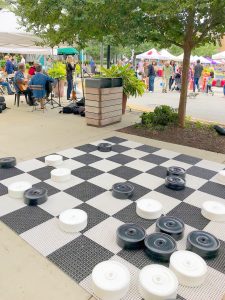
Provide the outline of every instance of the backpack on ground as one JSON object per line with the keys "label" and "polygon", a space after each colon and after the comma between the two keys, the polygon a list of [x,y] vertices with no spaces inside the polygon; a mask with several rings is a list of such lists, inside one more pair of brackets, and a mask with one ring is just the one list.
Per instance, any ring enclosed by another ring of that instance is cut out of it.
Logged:
{"label": "backpack on ground", "polygon": [[0,96],[0,105],[3,103],[5,103],[5,98],[2,96]]}

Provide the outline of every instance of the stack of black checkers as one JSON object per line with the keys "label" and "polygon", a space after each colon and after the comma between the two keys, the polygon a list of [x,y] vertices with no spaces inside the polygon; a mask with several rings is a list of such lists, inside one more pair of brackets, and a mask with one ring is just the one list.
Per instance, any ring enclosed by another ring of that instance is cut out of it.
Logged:
{"label": "stack of black checkers", "polygon": [[[117,230],[116,235],[117,243],[121,248],[131,250],[144,249],[147,256],[152,260],[163,262],[169,262],[171,256],[177,249],[176,241],[183,239],[185,226],[183,221],[178,218],[170,216],[161,216],[156,222],[156,232],[149,235],[146,235],[145,229],[138,225],[133,223],[127,223],[120,226]],[[215,257],[219,254],[220,241],[213,235],[203,231],[192,231],[187,238],[186,249],[195,253],[206,259]]]}
{"label": "stack of black checkers", "polygon": [[98,151],[103,152],[110,152],[112,149],[112,145],[109,143],[100,143],[99,145],[98,143],[97,149]]}
{"label": "stack of black checkers", "polygon": [[12,168],[16,166],[16,158],[14,157],[6,157],[4,158],[0,158],[0,168],[6,168],[4,169]]}
{"label": "stack of black checkers", "polygon": [[165,185],[166,187],[177,191],[182,190],[185,188],[186,184],[185,175],[186,177],[186,170],[180,167],[176,166],[172,166],[167,169],[167,175],[165,179]]}

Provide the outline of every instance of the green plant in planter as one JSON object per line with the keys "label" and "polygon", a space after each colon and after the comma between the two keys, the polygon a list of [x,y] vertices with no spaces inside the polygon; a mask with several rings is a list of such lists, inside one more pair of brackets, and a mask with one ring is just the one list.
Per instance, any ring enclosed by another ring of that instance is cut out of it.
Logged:
{"label": "green plant in planter", "polygon": [[132,96],[140,96],[144,94],[146,88],[145,84],[136,77],[134,71],[130,68],[129,64],[124,66],[113,66],[109,69],[103,68],[101,70],[102,74],[98,77],[118,78],[122,78],[123,82],[123,91],[124,93],[127,97]]}
{"label": "green plant in planter", "polygon": [[66,65],[61,62],[54,62],[53,67],[48,70],[48,74],[53,78],[62,79],[62,80],[66,78]]}
{"label": "green plant in planter", "polygon": [[0,70],[4,68],[5,67],[6,61],[4,60],[0,60]]}

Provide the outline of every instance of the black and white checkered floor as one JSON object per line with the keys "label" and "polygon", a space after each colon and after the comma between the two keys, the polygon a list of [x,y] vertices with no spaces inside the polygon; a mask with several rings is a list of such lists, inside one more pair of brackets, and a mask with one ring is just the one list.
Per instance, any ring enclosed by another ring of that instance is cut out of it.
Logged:
{"label": "black and white checkered floor", "polygon": [[[53,182],[50,178],[50,172],[53,168],[45,165],[43,157],[19,163],[13,169],[0,169],[0,220],[7,225],[38,251],[54,263],[88,291],[92,294],[90,275],[94,266],[102,261],[111,259],[119,261],[128,267],[132,275],[132,283],[129,293],[124,299],[131,300],[141,299],[138,292],[137,285],[138,271],[146,265],[154,263],[145,254],[143,250],[130,251],[121,249],[116,242],[116,228],[125,222],[134,222],[145,228],[148,234],[155,231],[155,221],[141,219],[136,213],[135,201],[141,198],[152,198],[158,200],[163,204],[163,213],[181,218],[185,223],[185,235],[183,239],[177,242],[178,249],[185,249],[187,236],[190,231],[198,229],[207,231],[215,235],[221,242],[220,254],[217,258],[207,261],[208,267],[208,275],[204,284],[197,288],[190,288],[179,286],[178,299],[197,300],[221,300],[225,292],[225,223],[217,223],[210,221],[202,216],[200,207],[205,200],[217,200],[225,202],[225,186],[218,183],[214,176],[221,170],[225,169],[225,165],[153,147],[116,137],[112,137],[104,140],[113,144],[113,151],[104,153],[96,150],[96,145],[103,141],[84,145],[58,152],[64,159],[63,166],[72,170],[71,180],[63,183]],[[47,202],[37,207],[28,207],[20,200],[9,198],[7,187],[12,183],[17,181],[29,181],[34,186],[47,188],[49,197]],[[57,224],[57,217],[64,209],[79,208],[87,212],[88,216],[88,225],[81,233],[66,233],[60,230]],[[163,186],[167,167],[177,165],[187,169],[187,187],[181,191],[174,191]],[[135,187],[134,195],[128,200],[120,200],[112,197],[110,190],[113,184],[122,181],[130,181]]]}

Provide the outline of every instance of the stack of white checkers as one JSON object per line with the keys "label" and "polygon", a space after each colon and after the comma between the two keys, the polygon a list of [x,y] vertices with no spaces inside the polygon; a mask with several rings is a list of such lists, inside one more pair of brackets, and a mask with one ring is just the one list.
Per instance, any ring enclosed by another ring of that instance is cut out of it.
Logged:
{"label": "stack of white checkers", "polygon": [[48,155],[50,156],[46,156],[45,159],[45,163],[50,166],[55,167],[56,167],[60,166],[63,162],[63,157],[60,155]]}
{"label": "stack of white checkers", "polygon": [[9,185],[8,189],[8,193],[10,197],[18,199],[23,199],[24,197],[24,192],[29,189],[32,188],[32,184],[28,183],[30,182],[23,181],[19,181],[21,182],[15,182]]}
{"label": "stack of white checkers", "polygon": [[203,203],[201,212],[204,217],[212,221],[219,222],[225,222],[225,204],[215,201],[207,201]]}

